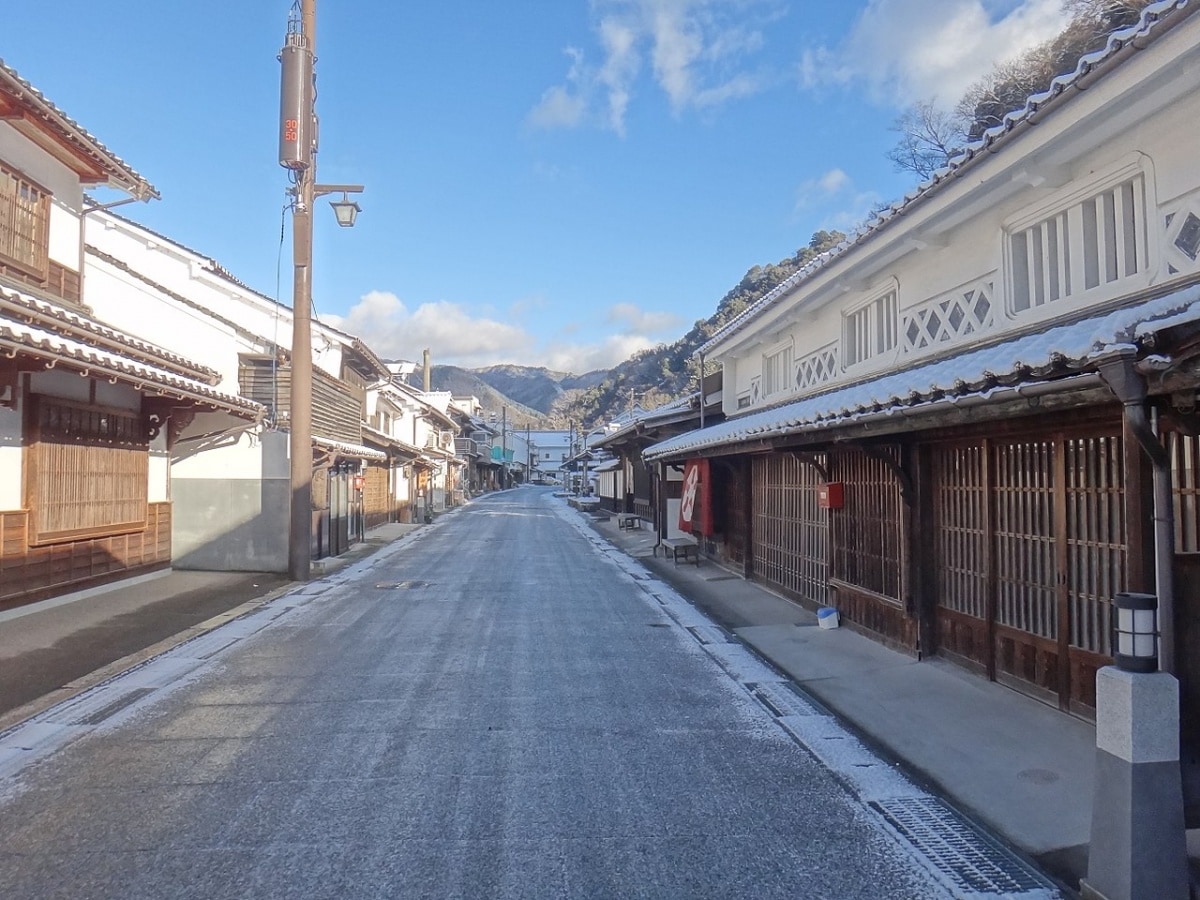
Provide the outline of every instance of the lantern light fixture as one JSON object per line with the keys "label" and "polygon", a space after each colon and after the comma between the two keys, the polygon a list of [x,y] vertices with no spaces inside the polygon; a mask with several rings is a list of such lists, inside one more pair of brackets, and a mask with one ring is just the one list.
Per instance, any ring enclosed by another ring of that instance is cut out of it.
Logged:
{"label": "lantern light fixture", "polygon": [[1158,602],[1156,595],[1136,592],[1120,592],[1113,597],[1112,646],[1114,661],[1117,667],[1127,672],[1148,673],[1158,671],[1159,664]]}
{"label": "lantern light fixture", "polygon": [[343,199],[340,201],[330,201],[330,204],[333,209],[338,225],[342,227],[353,227],[358,213],[362,211],[357,202],[349,199],[347,192],[343,192]]}

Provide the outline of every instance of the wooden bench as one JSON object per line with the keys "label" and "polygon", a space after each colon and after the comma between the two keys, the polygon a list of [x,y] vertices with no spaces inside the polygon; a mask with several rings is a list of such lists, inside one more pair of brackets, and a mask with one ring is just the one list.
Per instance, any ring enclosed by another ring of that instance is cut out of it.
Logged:
{"label": "wooden bench", "polygon": [[699,565],[698,544],[694,539],[685,536],[677,538],[664,538],[653,549],[653,554],[657,556],[657,549],[661,546],[664,550],[664,556],[669,552],[676,566],[681,557],[686,561],[689,555],[697,566]]}
{"label": "wooden bench", "polygon": [[630,513],[622,513],[618,515],[618,525],[619,529],[635,529],[640,530],[642,526],[642,520],[639,515]]}

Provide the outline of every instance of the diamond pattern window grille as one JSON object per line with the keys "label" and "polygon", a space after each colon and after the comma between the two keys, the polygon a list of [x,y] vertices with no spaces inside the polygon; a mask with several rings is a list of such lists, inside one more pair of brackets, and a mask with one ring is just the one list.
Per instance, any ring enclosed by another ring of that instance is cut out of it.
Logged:
{"label": "diamond pattern window grille", "polygon": [[902,329],[904,353],[912,353],[940,344],[964,339],[991,328],[994,321],[993,285],[989,282],[976,284],[965,290],[933,300],[904,312]]}
{"label": "diamond pattern window grille", "polygon": [[796,361],[794,368],[794,383],[796,388],[801,391],[816,387],[831,380],[837,374],[837,344],[830,344]]}

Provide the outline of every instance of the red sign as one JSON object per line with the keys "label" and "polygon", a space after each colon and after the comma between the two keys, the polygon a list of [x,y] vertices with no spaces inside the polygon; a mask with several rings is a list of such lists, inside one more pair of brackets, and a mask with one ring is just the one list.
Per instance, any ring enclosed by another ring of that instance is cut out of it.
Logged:
{"label": "red sign", "polygon": [[818,507],[822,509],[842,509],[844,505],[844,491],[842,482],[829,482],[818,486]]}
{"label": "red sign", "polygon": [[711,497],[711,485],[709,459],[695,459],[688,461],[685,467],[679,521],[679,528],[686,533],[698,532],[706,536],[712,535],[714,531]]}

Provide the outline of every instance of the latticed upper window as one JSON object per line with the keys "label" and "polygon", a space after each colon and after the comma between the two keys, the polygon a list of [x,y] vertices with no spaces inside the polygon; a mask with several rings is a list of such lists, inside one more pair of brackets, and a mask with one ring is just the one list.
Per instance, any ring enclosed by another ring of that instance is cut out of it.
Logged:
{"label": "latticed upper window", "polygon": [[48,260],[49,193],[15,171],[0,165],[0,262],[11,264],[40,279],[47,276]]}
{"label": "latticed upper window", "polygon": [[843,361],[846,366],[851,366],[894,349],[898,342],[898,315],[897,292],[892,290],[845,315],[843,323]]}
{"label": "latticed upper window", "polygon": [[1019,313],[1114,284],[1146,271],[1149,267],[1144,176],[1138,174],[1011,235],[1010,242],[1013,311]]}
{"label": "latticed upper window", "polygon": [[791,375],[793,348],[789,345],[763,358],[762,390],[766,397],[788,388]]}

